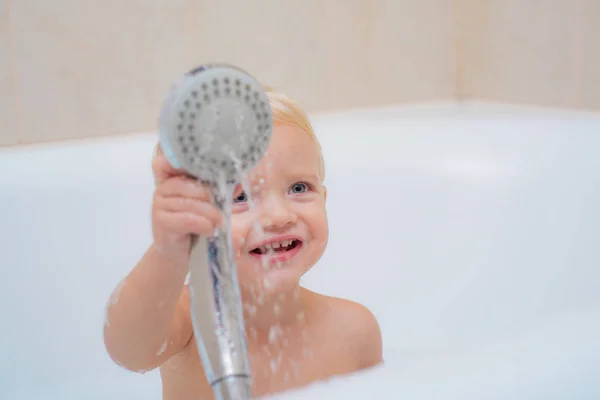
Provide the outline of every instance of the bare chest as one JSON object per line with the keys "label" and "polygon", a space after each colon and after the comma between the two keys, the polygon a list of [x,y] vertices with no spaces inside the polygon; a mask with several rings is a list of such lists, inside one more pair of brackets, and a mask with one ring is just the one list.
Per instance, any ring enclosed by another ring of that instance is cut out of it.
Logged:
{"label": "bare chest", "polygon": [[[253,395],[258,397],[299,387],[326,377],[351,371],[353,368],[351,355],[339,345],[340,341],[335,338],[312,335],[307,332],[301,332],[296,335],[281,335],[271,341],[268,345],[255,346],[249,345],[249,357],[252,373]],[[164,400],[213,399],[211,389],[205,379],[201,362],[196,351],[196,344],[193,339],[183,352],[172,361],[170,366],[161,370],[163,382]]]}

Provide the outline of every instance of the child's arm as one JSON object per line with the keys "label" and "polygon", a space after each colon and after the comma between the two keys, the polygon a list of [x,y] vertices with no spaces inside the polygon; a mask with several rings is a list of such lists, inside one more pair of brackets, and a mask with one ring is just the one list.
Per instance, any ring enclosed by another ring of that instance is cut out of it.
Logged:
{"label": "child's arm", "polygon": [[140,261],[119,287],[116,288],[107,306],[107,323],[104,329],[104,338],[106,347],[111,357],[117,363],[128,369],[135,371],[147,371],[158,367],[187,344],[192,333],[189,311],[187,289],[182,290],[188,266],[184,264],[175,265],[173,259],[164,256],[152,244]]}
{"label": "child's arm", "polygon": [[135,371],[155,369],[187,345],[192,334],[188,293],[184,285],[191,242],[190,235],[210,235],[222,222],[222,216],[219,210],[212,204],[208,190],[193,179],[172,168],[164,156],[158,154],[153,161],[153,170],[157,186],[154,195],[152,211],[152,221],[154,241],[140,261],[113,294],[107,306],[107,323],[104,330],[105,345],[110,355],[118,364]]}

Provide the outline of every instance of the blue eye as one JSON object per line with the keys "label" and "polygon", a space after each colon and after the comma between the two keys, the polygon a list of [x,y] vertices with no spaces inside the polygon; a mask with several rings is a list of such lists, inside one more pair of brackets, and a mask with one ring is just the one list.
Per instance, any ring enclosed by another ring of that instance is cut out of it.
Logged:
{"label": "blue eye", "polygon": [[296,194],[302,193],[306,192],[309,188],[307,184],[305,183],[295,183],[295,184],[291,186],[290,191],[291,193]]}
{"label": "blue eye", "polygon": [[241,192],[241,193],[237,195],[234,199],[234,203],[239,203],[244,202],[248,200],[246,195],[245,192]]}

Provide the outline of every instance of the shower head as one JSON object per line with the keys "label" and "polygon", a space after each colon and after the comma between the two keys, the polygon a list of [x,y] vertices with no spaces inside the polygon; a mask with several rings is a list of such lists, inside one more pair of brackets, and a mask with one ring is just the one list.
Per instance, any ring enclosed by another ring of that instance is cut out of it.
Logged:
{"label": "shower head", "polygon": [[210,186],[215,203],[225,215],[225,223],[209,237],[193,236],[189,265],[190,277],[191,319],[205,373],[217,400],[246,400],[251,398],[251,376],[246,344],[243,312],[232,243],[229,219],[235,186],[242,181],[243,175],[255,166],[266,152],[272,133],[272,113],[269,100],[259,82],[241,69],[225,64],[201,65],[187,73],[174,85],[163,104],[159,120],[159,140],[163,152],[172,165]]}
{"label": "shower head", "polygon": [[239,183],[241,174],[246,172],[255,166],[265,153],[272,133],[272,113],[268,98],[262,86],[257,80],[241,69],[227,64],[212,64],[201,66],[187,73],[173,86],[162,107],[159,121],[161,149],[172,165],[205,182],[214,185],[218,179],[224,179],[228,185]]}

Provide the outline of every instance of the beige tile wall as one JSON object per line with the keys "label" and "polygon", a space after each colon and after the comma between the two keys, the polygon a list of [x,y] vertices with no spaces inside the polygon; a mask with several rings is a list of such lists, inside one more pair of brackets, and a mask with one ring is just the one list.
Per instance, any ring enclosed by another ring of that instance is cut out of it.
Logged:
{"label": "beige tile wall", "polygon": [[482,98],[510,102],[550,106],[600,109],[600,80],[598,76],[600,69],[600,0],[456,0],[459,13],[458,57],[459,63],[457,93],[459,97]]}
{"label": "beige tile wall", "polygon": [[80,0],[19,0],[13,2],[15,46],[15,57],[19,73],[20,105],[23,116],[23,143],[121,133],[152,129],[160,98],[167,87],[169,78],[178,75],[198,58],[200,8],[197,1],[171,0],[158,1],[142,0],[102,1]]}
{"label": "beige tile wall", "polygon": [[9,12],[9,5],[8,0],[0,0],[0,146],[17,143],[20,139],[19,131],[17,122],[16,93],[14,85],[13,72],[13,58],[11,54],[11,44]]}
{"label": "beige tile wall", "polygon": [[580,102],[578,105],[581,107],[600,110],[600,0],[582,0],[581,13],[580,37],[581,43],[580,47],[581,57]]}
{"label": "beige tile wall", "polygon": [[328,38],[330,94],[329,107],[337,108],[429,100],[443,98],[451,98],[455,94],[456,64],[454,48],[455,36],[453,13],[453,4],[451,0],[336,0],[322,2],[327,4]]}
{"label": "beige tile wall", "polygon": [[[64,0],[12,0],[14,54],[10,53],[6,37],[7,18],[2,19],[0,50],[3,58],[14,57],[18,73],[19,103],[22,116],[22,131],[20,137],[12,125],[14,110],[2,114],[2,140],[4,144],[24,143],[153,130],[160,103],[172,80],[198,63],[216,60],[237,64],[267,83],[283,90],[303,103],[309,111],[451,97],[455,89],[455,67],[452,31],[451,0],[307,0],[295,2],[276,0],[249,1],[233,0],[126,0],[119,1]],[[14,93],[2,90],[0,104],[14,104]],[[11,84],[10,75],[2,69],[0,78],[3,84]],[[6,9],[9,0],[0,0]]]}
{"label": "beige tile wall", "polygon": [[206,61],[226,61],[241,66],[265,82],[300,100],[310,112],[343,108],[459,97],[471,97],[531,104],[600,109],[600,0],[306,0],[301,2],[221,0],[52,0],[0,0],[0,145],[6,145],[154,130],[160,103],[171,82],[187,69]]}

